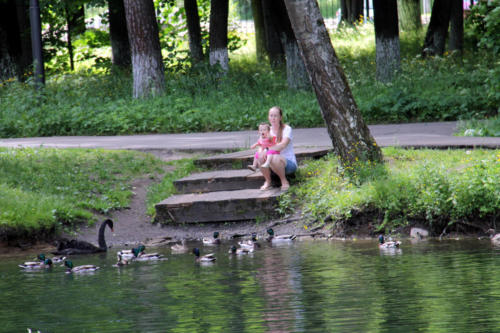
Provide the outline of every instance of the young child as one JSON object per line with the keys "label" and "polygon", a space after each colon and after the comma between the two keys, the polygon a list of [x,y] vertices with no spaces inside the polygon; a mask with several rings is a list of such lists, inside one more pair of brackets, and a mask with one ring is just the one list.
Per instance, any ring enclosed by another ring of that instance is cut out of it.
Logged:
{"label": "young child", "polygon": [[258,128],[259,132],[259,140],[249,148],[254,149],[258,147],[259,148],[255,155],[252,165],[248,165],[248,168],[255,172],[259,163],[263,167],[267,168],[272,159],[272,154],[279,154],[279,151],[269,150],[269,147],[275,145],[275,138],[270,135],[270,125],[266,123],[261,123]]}

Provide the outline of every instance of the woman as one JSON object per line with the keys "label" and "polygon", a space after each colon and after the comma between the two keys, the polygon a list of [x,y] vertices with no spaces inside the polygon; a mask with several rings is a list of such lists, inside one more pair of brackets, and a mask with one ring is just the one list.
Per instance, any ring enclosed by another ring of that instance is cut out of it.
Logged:
{"label": "woman", "polygon": [[271,135],[276,138],[276,144],[268,148],[268,149],[281,152],[279,155],[273,155],[273,158],[266,168],[264,164],[259,167],[265,179],[265,183],[259,189],[264,190],[271,188],[271,170],[280,178],[282,191],[288,190],[290,185],[285,175],[293,174],[297,169],[297,163],[293,148],[292,137],[292,128],[288,125],[284,124],[282,118],[283,118],[282,111],[279,107],[275,106],[269,110],[268,117],[269,122],[271,125]]}

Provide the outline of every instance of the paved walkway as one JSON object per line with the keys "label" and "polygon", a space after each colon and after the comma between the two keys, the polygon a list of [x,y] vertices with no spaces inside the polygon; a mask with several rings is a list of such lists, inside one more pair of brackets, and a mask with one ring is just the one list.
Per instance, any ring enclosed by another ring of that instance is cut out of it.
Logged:
{"label": "paved walkway", "polygon": [[[82,136],[0,139],[0,147],[38,147],[77,148],[75,147],[88,148],[150,150],[185,151],[226,151],[232,149],[249,148],[257,138],[256,131],[193,133],[185,134],[163,134],[116,136]],[[432,123],[419,123],[388,125],[369,125],[371,132],[379,146],[427,147],[438,148],[471,148],[475,147],[500,148],[500,138],[484,137],[458,137],[452,135],[456,127],[457,122],[436,122]],[[301,147],[331,147],[332,143],[325,128],[309,128],[305,129],[297,128],[293,130],[294,140],[294,146]]]}

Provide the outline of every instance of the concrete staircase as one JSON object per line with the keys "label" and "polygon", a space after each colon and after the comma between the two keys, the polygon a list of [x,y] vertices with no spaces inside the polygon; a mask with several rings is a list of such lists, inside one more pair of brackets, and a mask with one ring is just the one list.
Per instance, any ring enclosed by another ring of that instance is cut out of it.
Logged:
{"label": "concrete staircase", "polygon": [[[168,198],[155,205],[157,221],[163,223],[173,222],[182,223],[214,222],[252,220],[272,218],[276,215],[275,210],[278,198],[282,193],[278,187],[265,191],[258,190],[264,181],[263,174],[246,169],[246,165],[252,162],[254,151],[247,150],[238,152],[218,155],[197,160],[195,164],[216,170],[191,175],[175,181],[174,185],[179,193]],[[330,148],[296,148],[295,152],[298,161],[308,158],[318,158],[330,152]]]}

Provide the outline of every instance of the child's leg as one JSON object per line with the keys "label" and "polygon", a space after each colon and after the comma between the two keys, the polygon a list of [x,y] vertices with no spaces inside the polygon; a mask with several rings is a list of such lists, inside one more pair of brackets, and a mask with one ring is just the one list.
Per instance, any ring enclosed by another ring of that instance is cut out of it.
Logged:
{"label": "child's leg", "polygon": [[266,160],[264,164],[262,164],[262,167],[265,168],[269,168],[269,164],[272,162],[273,156],[272,154],[268,154],[267,156],[266,154]]}
{"label": "child's leg", "polygon": [[256,152],[254,156],[253,163],[252,165],[248,165],[247,168],[253,171],[256,171],[257,168],[257,164],[259,156],[259,152]]}

